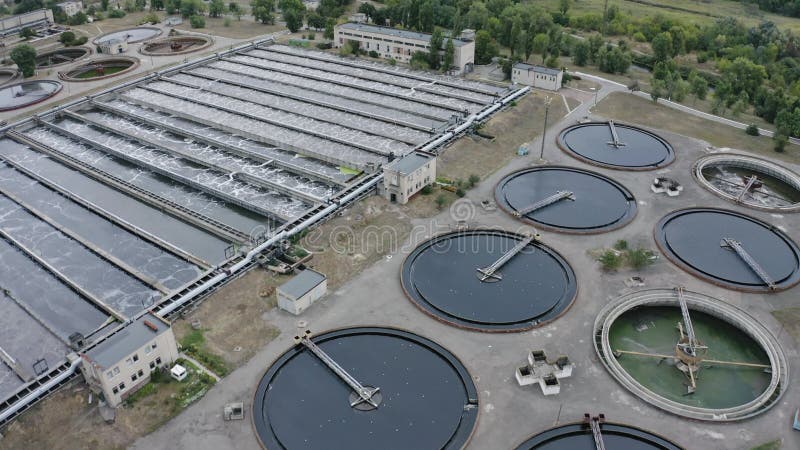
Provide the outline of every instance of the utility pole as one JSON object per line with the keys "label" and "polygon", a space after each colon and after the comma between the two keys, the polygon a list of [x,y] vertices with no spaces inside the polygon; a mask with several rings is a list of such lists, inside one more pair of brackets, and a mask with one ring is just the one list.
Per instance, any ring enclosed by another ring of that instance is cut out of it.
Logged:
{"label": "utility pole", "polygon": [[540,154],[540,160],[544,161],[543,155],[544,151],[545,139],[546,133],[549,108],[552,98],[548,96],[545,100],[545,112],[543,132],[542,136]]}

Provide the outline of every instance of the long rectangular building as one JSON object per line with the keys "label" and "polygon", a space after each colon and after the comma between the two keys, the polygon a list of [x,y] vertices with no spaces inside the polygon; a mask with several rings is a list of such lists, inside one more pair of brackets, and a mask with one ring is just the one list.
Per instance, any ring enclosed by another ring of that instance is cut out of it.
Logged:
{"label": "long rectangular building", "polygon": [[[365,24],[351,22],[338,25],[334,28],[334,47],[343,47],[348,42],[357,42],[362,50],[368,51],[376,51],[383,58],[391,58],[404,63],[408,63],[415,52],[419,51],[430,52],[430,46],[431,34]],[[458,74],[468,73],[472,71],[474,63],[475,42],[459,39],[453,39],[454,51],[452,66]],[[443,57],[443,49],[439,49],[439,53]]]}

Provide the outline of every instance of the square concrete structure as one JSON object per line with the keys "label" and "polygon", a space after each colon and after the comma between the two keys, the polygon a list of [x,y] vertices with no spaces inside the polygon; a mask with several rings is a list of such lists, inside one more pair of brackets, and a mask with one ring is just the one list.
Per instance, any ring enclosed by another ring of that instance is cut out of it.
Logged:
{"label": "square concrete structure", "polygon": [[384,187],[383,191],[386,198],[393,202],[406,204],[411,197],[426,186],[434,182],[436,178],[436,156],[430,153],[417,151],[409,154],[384,166]]}
{"label": "square concrete structure", "polygon": [[556,91],[561,88],[563,76],[563,72],[559,70],[550,68],[522,63],[516,63],[512,69],[512,83],[517,84],[521,84],[537,88]]}
{"label": "square concrete structure", "polygon": [[276,289],[277,301],[280,308],[289,312],[297,316],[310,306],[315,301],[325,295],[327,288],[327,279],[325,275],[310,269],[306,269],[281,286]]}
{"label": "square concrete structure", "polygon": [[519,385],[524,386],[538,383],[544,395],[554,395],[560,393],[560,378],[566,378],[572,375],[574,364],[570,362],[566,356],[561,356],[554,362],[547,361],[544,351],[538,350],[529,352],[528,359],[528,365],[517,368],[515,375]]}
{"label": "square concrete structure", "polygon": [[129,396],[149,382],[151,372],[170,365],[178,358],[178,351],[175,338],[169,322],[151,313],[146,313],[93,348],[81,355],[82,361],[81,370],[87,382],[94,391],[101,392],[110,406],[116,407]]}
{"label": "square concrete structure", "polygon": [[[334,29],[334,47],[343,47],[348,41],[358,43],[360,49],[367,51],[377,51],[382,58],[392,58],[400,62],[408,63],[416,51],[430,52],[430,46],[431,34],[410,31],[387,27],[350,22],[338,25]],[[458,39],[453,39],[454,49],[453,61],[451,63],[456,73],[461,74],[471,72],[474,65],[475,42]],[[439,55],[443,56],[447,38],[445,37],[441,49],[438,49]]]}
{"label": "square concrete structure", "polygon": [[109,55],[120,54],[126,52],[128,48],[128,44],[127,41],[119,39],[111,39],[102,42],[98,46],[100,50],[100,53]]}

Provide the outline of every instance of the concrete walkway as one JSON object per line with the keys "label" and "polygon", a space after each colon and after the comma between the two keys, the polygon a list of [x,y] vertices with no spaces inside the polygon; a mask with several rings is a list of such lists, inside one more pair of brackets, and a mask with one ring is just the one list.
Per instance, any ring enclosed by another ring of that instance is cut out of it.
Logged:
{"label": "concrete walkway", "polygon": [[186,354],[182,352],[178,356],[190,362],[196,366],[202,371],[211,377],[217,382],[221,381],[221,378],[207,368],[195,359]]}

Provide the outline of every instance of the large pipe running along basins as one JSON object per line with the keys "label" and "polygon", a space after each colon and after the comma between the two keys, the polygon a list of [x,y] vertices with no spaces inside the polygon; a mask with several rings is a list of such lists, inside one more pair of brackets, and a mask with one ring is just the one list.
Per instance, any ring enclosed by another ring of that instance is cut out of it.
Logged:
{"label": "large pipe running along basins", "polygon": [[[244,259],[230,267],[226,272],[218,274],[200,286],[192,290],[179,300],[167,306],[159,312],[160,316],[165,317],[206,290],[234,274],[251,263],[254,258],[268,248],[283,240],[296,234],[311,226],[319,220],[339,208],[341,204],[346,203],[372,188],[383,179],[383,173],[378,173],[374,178],[357,189],[319,212],[290,230],[284,230],[248,252]],[[526,87],[506,97],[485,110],[471,117],[458,127],[419,149],[423,151],[430,151],[465,130],[477,120],[482,120],[520,96],[530,91],[531,87]]]}
{"label": "large pipe running along basins", "polygon": [[[256,256],[271,246],[308,228],[346,203],[373,188],[383,179],[383,174],[379,173],[371,180],[288,231],[282,231],[247,253],[244,259],[226,271],[217,275],[188,293],[180,299],[158,312],[160,316],[165,317],[183,305],[250,264]],[[504,98],[487,109],[470,118],[463,124],[423,147],[419,150],[428,151],[435,148],[465,130],[477,120],[482,120],[502,107],[531,90],[531,87],[525,87]],[[31,402],[60,383],[65,379],[75,373],[79,366],[79,362],[72,362],[66,371],[0,413],[0,424]],[[168,73],[181,70],[218,57],[219,53],[195,61],[189,62],[133,80],[100,92],[92,97],[108,94]],[[49,110],[44,114],[52,114],[83,103],[92,98],[87,96]],[[230,53],[253,47],[274,40],[271,36],[264,39],[243,45],[230,50]],[[30,117],[0,128],[0,134],[34,119]]]}

